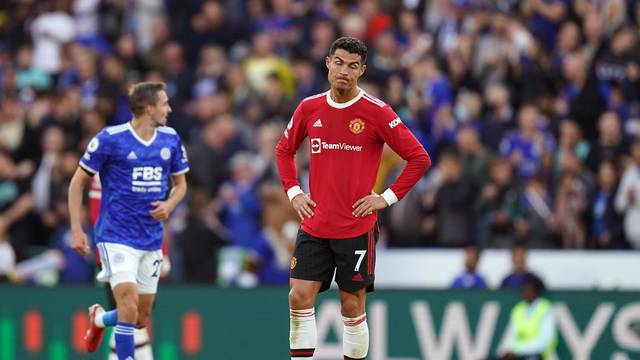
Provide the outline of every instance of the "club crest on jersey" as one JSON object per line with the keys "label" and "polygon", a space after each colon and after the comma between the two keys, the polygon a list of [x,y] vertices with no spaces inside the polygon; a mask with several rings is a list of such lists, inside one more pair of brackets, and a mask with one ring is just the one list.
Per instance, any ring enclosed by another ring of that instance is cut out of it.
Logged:
{"label": "club crest on jersey", "polygon": [[351,120],[349,124],[349,128],[353,134],[359,134],[363,132],[365,127],[365,124],[361,119],[357,118],[352,120]]}
{"label": "club crest on jersey", "polygon": [[171,155],[170,149],[166,147],[163,147],[160,152],[160,155],[163,160],[169,160],[169,159]]}

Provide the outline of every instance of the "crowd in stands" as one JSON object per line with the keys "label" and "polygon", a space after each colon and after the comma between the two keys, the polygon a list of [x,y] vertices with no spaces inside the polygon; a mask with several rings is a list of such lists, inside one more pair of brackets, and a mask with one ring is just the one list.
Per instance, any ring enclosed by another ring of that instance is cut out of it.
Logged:
{"label": "crowd in stands", "polygon": [[[76,258],[68,249],[69,232],[66,199],[68,183],[88,142],[103,127],[131,120],[126,96],[128,87],[137,81],[154,80],[165,81],[172,108],[168,124],[177,130],[186,145],[190,163],[188,200],[176,211],[168,227],[175,278],[184,281],[246,284],[287,282],[290,255],[299,223],[279,182],[274,163],[274,147],[297,104],[306,97],[327,90],[325,58],[331,43],[339,36],[353,36],[365,40],[370,50],[361,88],[391,105],[430,153],[435,165],[405,199],[379,215],[382,232],[380,247],[508,247],[522,243],[531,248],[623,249],[640,247],[640,0],[259,0],[229,1],[217,0],[11,0],[0,11],[0,274],[10,274],[11,265],[48,250],[58,250],[48,260],[69,269],[68,281],[90,281],[92,271],[76,272],[75,267],[92,267],[91,261]],[[375,191],[380,192],[396,178],[404,163],[388,148],[383,157]],[[296,158],[303,182],[309,156]]]}

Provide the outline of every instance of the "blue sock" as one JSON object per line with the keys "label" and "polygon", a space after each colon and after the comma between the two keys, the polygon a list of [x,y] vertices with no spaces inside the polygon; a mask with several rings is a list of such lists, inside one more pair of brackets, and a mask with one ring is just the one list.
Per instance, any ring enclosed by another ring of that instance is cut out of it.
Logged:
{"label": "blue sock", "polygon": [[116,309],[103,313],[102,321],[105,326],[106,327],[115,326],[117,323],[117,309]]}
{"label": "blue sock", "polygon": [[134,360],[135,353],[134,336],[134,325],[130,323],[118,322],[115,328],[115,332],[116,352],[119,360]]}

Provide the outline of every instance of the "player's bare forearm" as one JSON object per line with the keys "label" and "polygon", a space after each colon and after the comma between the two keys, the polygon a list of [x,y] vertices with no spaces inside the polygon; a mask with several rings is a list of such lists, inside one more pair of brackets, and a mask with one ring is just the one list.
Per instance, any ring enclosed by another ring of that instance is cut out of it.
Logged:
{"label": "player's bare forearm", "polygon": [[82,228],[82,202],[84,189],[91,178],[84,170],[78,168],[71,180],[69,187],[68,203],[71,229],[72,235],[71,247],[82,256],[87,256],[90,252],[89,243],[87,237]]}
{"label": "player's bare forearm", "polygon": [[172,176],[173,186],[168,199],[163,201],[155,201],[151,203],[152,209],[149,213],[153,218],[159,221],[166,221],[171,213],[184,197],[187,190],[186,178],[184,174]]}
{"label": "player's bare forearm", "polygon": [[84,189],[91,178],[85,171],[80,168],[78,168],[70,181],[68,199],[68,203],[70,220],[71,230],[76,231],[82,229],[82,205]]}
{"label": "player's bare forearm", "polygon": [[173,186],[171,190],[169,198],[167,200],[172,210],[182,201],[187,191],[187,186],[186,177],[185,173],[180,175],[174,176],[172,178],[173,182]]}

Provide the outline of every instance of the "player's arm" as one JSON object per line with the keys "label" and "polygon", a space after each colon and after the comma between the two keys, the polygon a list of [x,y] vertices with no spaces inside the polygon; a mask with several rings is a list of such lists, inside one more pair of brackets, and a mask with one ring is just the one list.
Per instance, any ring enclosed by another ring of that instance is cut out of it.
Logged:
{"label": "player's arm", "polygon": [[154,207],[150,212],[150,213],[156,220],[163,221],[167,220],[172,212],[182,200],[186,194],[187,190],[187,182],[185,172],[171,177],[173,184],[168,200],[151,202]]}
{"label": "player's arm", "polygon": [[90,251],[87,237],[83,229],[82,224],[83,198],[84,190],[91,179],[91,175],[82,168],[78,167],[70,182],[68,196],[68,202],[72,240],[72,248],[81,255],[86,256]]}
{"label": "player's arm", "polygon": [[276,161],[282,184],[293,206],[302,221],[306,217],[314,216],[312,208],[317,204],[307,195],[302,190],[299,183],[295,163],[295,155],[298,148],[302,142],[307,136],[306,127],[306,119],[303,109],[304,102],[298,106],[278,143],[276,147]]}
{"label": "player's arm", "polygon": [[386,143],[400,156],[408,162],[400,175],[393,184],[380,195],[373,193],[360,199],[353,204],[354,211],[353,212],[354,216],[362,216],[389,206],[402,199],[424,174],[431,164],[431,160],[425,149],[389,106],[384,107],[382,116],[387,119],[377,124],[377,131]]}
{"label": "player's arm", "polygon": [[83,232],[82,221],[83,201],[84,189],[91,180],[91,177],[98,173],[109,156],[108,133],[103,130],[90,141],[85,152],[80,160],[79,165],[69,185],[68,202],[72,235],[72,248],[83,256],[89,254],[90,250],[87,235]]}

